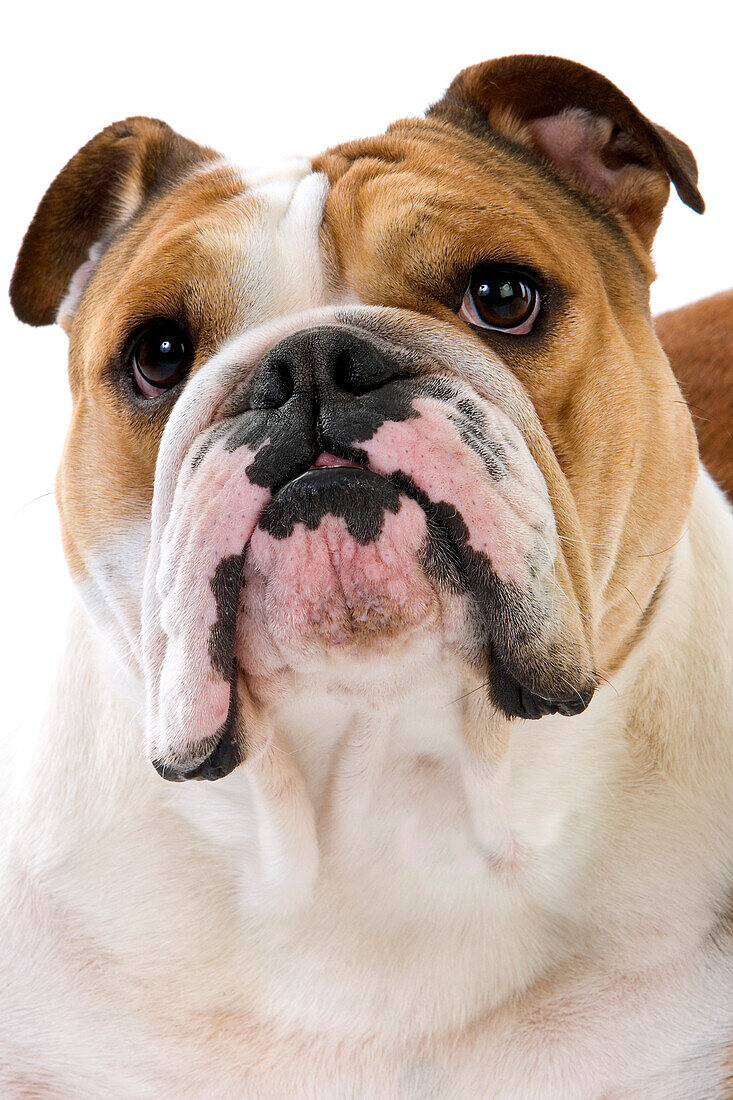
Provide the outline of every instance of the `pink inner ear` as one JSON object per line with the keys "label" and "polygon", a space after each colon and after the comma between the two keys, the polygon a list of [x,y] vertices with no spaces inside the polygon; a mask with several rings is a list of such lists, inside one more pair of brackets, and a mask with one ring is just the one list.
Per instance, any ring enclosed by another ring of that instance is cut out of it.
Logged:
{"label": "pink inner ear", "polygon": [[610,120],[593,115],[581,109],[570,109],[560,114],[536,119],[527,124],[536,148],[558,167],[562,172],[572,177],[585,186],[589,191],[607,197],[618,184],[626,165],[616,168],[609,167],[603,160],[603,154],[610,147],[613,127]]}
{"label": "pink inner ear", "polygon": [[92,244],[89,250],[88,257],[76,270],[71,280],[66,294],[59,307],[56,320],[63,327],[65,323],[70,323],[77,309],[83,293],[96,269],[107,246],[108,240],[101,239]]}

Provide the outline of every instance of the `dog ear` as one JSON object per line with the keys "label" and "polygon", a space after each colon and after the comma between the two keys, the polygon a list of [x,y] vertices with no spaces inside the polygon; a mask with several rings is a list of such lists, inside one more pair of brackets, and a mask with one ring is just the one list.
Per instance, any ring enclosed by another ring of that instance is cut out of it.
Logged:
{"label": "dog ear", "polygon": [[697,186],[698,173],[695,159],[687,144],[648,120],[620,90],[599,73],[572,61],[550,56],[516,55],[469,67],[456,76],[442,100],[432,106],[427,114],[474,130],[487,122],[492,129],[532,149],[576,187],[605,201],[627,218],[646,246],[650,247],[668,197],[670,179],[684,203],[700,214],[705,205]]}
{"label": "dog ear", "polygon": [[214,152],[185,139],[157,118],[133,117],[106,127],[75,154],[48,188],[26,233],[17,260],[10,288],[11,303],[19,319],[33,325],[48,325],[56,320],[63,302],[65,319],[69,319],[103,252],[152,195],[170,187],[198,163],[216,156]]}

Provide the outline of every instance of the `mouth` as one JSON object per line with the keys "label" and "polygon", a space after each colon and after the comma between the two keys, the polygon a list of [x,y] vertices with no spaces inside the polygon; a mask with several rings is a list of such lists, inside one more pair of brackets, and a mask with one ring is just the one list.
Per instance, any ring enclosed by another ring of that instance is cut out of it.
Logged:
{"label": "mouth", "polygon": [[361,464],[351,459],[343,458],[331,453],[323,452],[316,458],[310,469],[343,468],[354,468],[361,469],[365,467]]}

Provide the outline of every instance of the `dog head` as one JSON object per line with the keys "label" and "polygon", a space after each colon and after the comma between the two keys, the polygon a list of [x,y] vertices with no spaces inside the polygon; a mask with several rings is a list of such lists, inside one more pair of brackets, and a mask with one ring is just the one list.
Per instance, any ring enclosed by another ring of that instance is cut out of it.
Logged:
{"label": "dog head", "polygon": [[692,423],[653,331],[647,298],[653,271],[649,251],[672,182],[685,203],[702,211],[694,159],[685,144],[649,121],[605,78],[571,61],[521,55],[465,69],[424,118],[399,121],[383,135],[340,146],[309,162],[291,162],[272,172],[245,173],[156,120],[135,117],[106,128],[76,154],[49,188],[24,239],[10,291],[17,315],[34,325],[57,321],[69,332],[73,416],[57,484],[66,556],[89,610],[131,675],[145,684],[149,754],[165,778],[219,778],[247,756],[261,714],[291,689],[293,678],[328,668],[341,691],[385,677],[395,693],[415,661],[443,655],[509,719],[578,714],[634,645],[686,516],[699,466]]}

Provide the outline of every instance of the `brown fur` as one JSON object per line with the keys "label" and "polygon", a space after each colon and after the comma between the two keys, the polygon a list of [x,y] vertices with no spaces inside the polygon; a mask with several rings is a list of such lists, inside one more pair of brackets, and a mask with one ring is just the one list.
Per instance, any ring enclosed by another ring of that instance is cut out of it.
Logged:
{"label": "brown fur", "polygon": [[657,334],[668,356],[690,408],[697,432],[702,460],[713,477],[733,501],[733,290],[728,290],[698,302],[661,315],[654,320]]}

